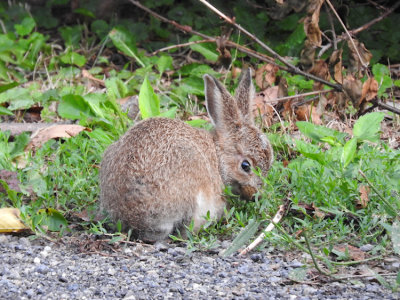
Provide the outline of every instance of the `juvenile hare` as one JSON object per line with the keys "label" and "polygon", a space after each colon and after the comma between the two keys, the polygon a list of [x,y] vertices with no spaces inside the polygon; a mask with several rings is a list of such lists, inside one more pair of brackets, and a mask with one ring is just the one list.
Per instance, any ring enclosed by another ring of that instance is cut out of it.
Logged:
{"label": "juvenile hare", "polygon": [[273,157],[272,149],[266,136],[255,127],[251,109],[251,103],[254,93],[250,69],[243,73],[234,98],[222,84],[210,75],[204,75],[206,103],[208,112],[215,129],[211,132],[194,128],[181,121],[162,118],[151,118],[140,122],[131,128],[116,142],[106,150],[101,164],[100,177],[101,192],[100,197],[101,207],[108,212],[113,220],[121,220],[126,228],[131,228],[135,237],[148,241],[154,241],[166,238],[177,229],[184,233],[184,227],[193,220],[196,231],[205,221],[204,217],[209,210],[211,217],[220,217],[226,204],[222,193],[223,185],[232,185],[232,191],[245,199],[251,199],[263,182],[251,169],[259,167],[264,175],[271,165]]}

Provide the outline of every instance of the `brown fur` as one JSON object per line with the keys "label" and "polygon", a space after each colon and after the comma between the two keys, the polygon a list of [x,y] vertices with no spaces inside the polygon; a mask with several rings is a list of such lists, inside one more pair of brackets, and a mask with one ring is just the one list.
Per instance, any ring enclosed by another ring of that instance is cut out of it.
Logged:
{"label": "brown fur", "polygon": [[132,229],[135,236],[141,239],[151,241],[163,239],[177,229],[184,233],[184,225],[188,225],[193,219],[196,231],[205,221],[203,217],[209,210],[212,217],[219,218],[223,212],[225,201],[222,194],[223,184],[232,185],[234,191],[249,200],[261,185],[261,179],[252,172],[246,174],[241,167],[242,160],[250,161],[252,167],[259,167],[264,175],[271,165],[273,154],[268,140],[254,125],[253,119],[249,115],[250,102],[253,92],[250,70],[243,75],[236,93],[237,100],[214,78],[208,75],[204,75],[207,109],[215,127],[213,133],[193,128],[181,121],[162,118],[154,118],[141,121],[127,131],[124,136],[106,150],[101,164],[100,177],[100,185],[101,189],[100,200],[102,208],[107,211],[114,220],[121,220],[123,224]]}

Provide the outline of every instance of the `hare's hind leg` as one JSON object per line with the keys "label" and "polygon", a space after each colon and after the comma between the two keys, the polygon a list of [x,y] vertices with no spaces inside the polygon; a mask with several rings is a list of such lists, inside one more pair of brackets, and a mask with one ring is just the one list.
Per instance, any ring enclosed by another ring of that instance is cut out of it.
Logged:
{"label": "hare's hind leg", "polygon": [[138,233],[138,238],[146,242],[153,242],[162,240],[167,239],[174,229],[174,223],[172,222],[163,222],[163,223],[155,225],[154,227],[140,230]]}
{"label": "hare's hind leg", "polygon": [[218,219],[222,215],[225,206],[225,202],[221,196],[207,197],[207,195],[200,191],[196,197],[196,208],[193,216],[194,224],[194,231],[198,231],[202,225],[206,223],[206,216],[209,214],[210,219]]}

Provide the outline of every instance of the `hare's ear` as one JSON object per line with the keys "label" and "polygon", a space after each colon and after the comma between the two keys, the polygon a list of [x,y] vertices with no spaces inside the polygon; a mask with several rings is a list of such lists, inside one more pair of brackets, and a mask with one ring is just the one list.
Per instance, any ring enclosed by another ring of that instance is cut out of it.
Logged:
{"label": "hare's ear", "polygon": [[207,110],[213,124],[217,130],[222,129],[229,131],[228,129],[233,125],[236,129],[241,123],[241,116],[238,109],[236,101],[233,98],[223,85],[216,79],[208,74],[203,76],[205,87],[205,92],[206,104]]}
{"label": "hare's ear", "polygon": [[243,70],[239,80],[239,84],[236,90],[235,97],[240,112],[245,120],[253,122],[253,118],[251,109],[252,107],[252,101],[254,97],[255,93],[255,89],[253,85],[252,80],[251,69],[249,68],[244,71]]}

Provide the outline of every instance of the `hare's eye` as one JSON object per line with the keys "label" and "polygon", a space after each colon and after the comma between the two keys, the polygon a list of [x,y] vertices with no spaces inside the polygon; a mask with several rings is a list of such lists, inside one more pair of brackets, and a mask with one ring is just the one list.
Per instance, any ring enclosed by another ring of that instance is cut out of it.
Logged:
{"label": "hare's eye", "polygon": [[249,173],[251,169],[251,167],[250,163],[246,160],[244,160],[241,164],[241,168],[247,173]]}

